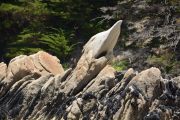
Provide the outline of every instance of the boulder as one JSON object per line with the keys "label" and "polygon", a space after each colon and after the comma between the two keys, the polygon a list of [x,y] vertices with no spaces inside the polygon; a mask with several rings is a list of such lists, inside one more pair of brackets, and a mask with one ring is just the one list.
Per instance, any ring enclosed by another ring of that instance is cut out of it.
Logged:
{"label": "boulder", "polygon": [[[121,106],[120,108],[113,117],[113,119],[118,120],[135,120],[142,119],[144,115],[145,116],[148,109],[155,98],[156,98],[162,94],[162,90],[160,88],[161,73],[159,69],[157,68],[152,67],[152,68],[145,70],[138,74],[134,77],[130,81],[122,90],[121,95],[122,98],[120,99],[121,101]],[[129,70],[130,75],[131,74],[133,73],[132,70]]]}
{"label": "boulder", "polygon": [[91,52],[92,57],[97,58],[101,57],[102,56],[112,54],[114,46],[116,45],[118,38],[120,34],[121,30],[120,27],[121,29],[122,20],[117,21],[110,29],[106,30],[108,31],[101,32],[91,37],[89,41],[85,44],[83,51],[83,52],[87,54],[89,52]]}
{"label": "boulder", "polygon": [[7,69],[7,65],[5,63],[1,62],[0,65],[0,82],[6,77]]}
{"label": "boulder", "polygon": [[60,65],[60,60],[58,58],[47,53],[42,51],[40,51],[39,54],[39,61],[42,67],[48,72],[53,74],[54,75],[60,74],[64,72],[64,70],[61,64]]}
{"label": "boulder", "polygon": [[145,70],[140,73],[135,77],[134,77],[128,85],[128,86],[132,86],[131,85],[136,87],[137,88],[141,91],[145,98],[149,99],[151,101],[153,100],[162,93],[162,89],[161,91],[159,84],[160,85],[161,76],[161,72],[158,68],[152,67],[152,68]]}
{"label": "boulder", "polygon": [[57,58],[45,52],[41,51],[37,53],[29,56],[23,55],[17,57],[11,60],[8,66],[7,79],[19,80],[20,79],[27,75],[35,73],[37,73],[41,75],[43,75],[51,73],[54,75],[56,75],[64,72],[64,71],[60,62]]}
{"label": "boulder", "polygon": [[160,69],[154,67],[144,70],[138,73],[135,68],[130,68],[127,70],[121,71],[117,71],[109,64],[113,54],[113,48],[117,41],[120,31],[120,26],[122,21],[117,21],[109,30],[99,33],[92,37],[84,47],[82,55],[74,69],[70,68],[64,71],[59,60],[55,57],[45,52],[41,51],[35,54],[29,56],[21,55],[11,60],[8,66],[4,63],[0,63],[0,119],[26,119],[33,120],[37,119],[42,120],[65,120],[69,119],[74,120],[84,119],[97,120],[151,120],[155,119],[159,120],[180,119],[179,115],[180,111],[180,81],[179,77],[168,79],[162,78]]}
{"label": "boulder", "polygon": [[88,41],[84,47],[82,56],[81,57],[77,64],[76,68],[74,69],[72,73],[62,85],[61,87],[63,92],[67,94],[71,94],[75,95],[76,94],[80,91],[105,67],[107,63],[112,57],[113,49],[118,39],[120,33],[120,29],[122,22],[122,20],[120,20],[114,24],[109,30],[99,33],[95,35]]}
{"label": "boulder", "polygon": [[[54,75],[61,74],[65,73],[64,72],[64,70],[59,60],[55,57],[45,52],[41,51],[40,51],[37,53],[29,56],[23,55],[21,55],[12,59],[9,64],[7,69],[6,67],[7,66],[1,63],[2,72],[0,74],[3,74],[1,75],[6,76],[6,78],[2,80],[2,88],[1,86],[2,91],[4,91],[3,93],[8,90],[10,86],[11,86],[16,82],[26,76],[34,74],[38,74],[40,76],[47,75],[51,73]],[[4,74],[3,72],[4,70]]]}
{"label": "boulder", "polygon": [[108,64],[105,68],[104,66],[104,70],[103,68],[102,70],[97,76],[97,77],[92,80],[84,89],[82,93],[84,94],[89,93],[89,92],[93,94],[97,97],[100,98],[104,96],[102,95],[105,95],[109,90],[115,86],[115,69],[109,65]]}

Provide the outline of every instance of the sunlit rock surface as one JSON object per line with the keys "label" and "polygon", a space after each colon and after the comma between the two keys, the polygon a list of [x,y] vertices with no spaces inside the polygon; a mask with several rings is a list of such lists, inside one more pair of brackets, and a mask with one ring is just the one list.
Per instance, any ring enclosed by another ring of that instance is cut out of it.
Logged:
{"label": "sunlit rock surface", "polygon": [[4,63],[0,63],[0,119],[4,120],[8,119],[19,120],[19,119],[40,120],[77,120],[81,119],[86,120],[153,120],[180,120],[180,77],[176,77],[171,79],[164,79],[160,70],[154,67],[138,72],[132,68],[131,68],[126,71],[117,71],[110,65],[107,64],[111,59],[113,53],[113,49],[116,43],[120,33],[121,20],[113,25],[109,30],[99,33],[92,37],[85,46],[82,55],[74,69],[70,68],[65,71],[57,58],[47,53],[42,51],[30,56],[22,55],[15,58],[7,65]]}

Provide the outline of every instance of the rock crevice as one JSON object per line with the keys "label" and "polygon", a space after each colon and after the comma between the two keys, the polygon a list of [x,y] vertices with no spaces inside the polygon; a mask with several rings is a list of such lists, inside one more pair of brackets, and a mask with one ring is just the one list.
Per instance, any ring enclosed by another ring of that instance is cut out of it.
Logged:
{"label": "rock crevice", "polygon": [[27,119],[32,120],[36,119],[49,120],[77,120],[81,119],[100,120],[156,120],[176,120],[180,119],[180,77],[169,79],[162,78],[161,72],[158,68],[152,67],[148,69],[138,72],[131,68],[124,72],[122,71],[116,71],[112,66],[108,64],[112,57],[113,49],[116,43],[120,33],[120,28],[122,21],[120,20],[108,30],[97,34],[91,38],[84,48],[83,53],[75,68],[71,68],[65,71],[57,58],[45,52],[41,51],[33,55],[27,56],[23,55],[15,58],[7,65],[4,63],[0,63],[0,119],[4,120],[7,119]]}

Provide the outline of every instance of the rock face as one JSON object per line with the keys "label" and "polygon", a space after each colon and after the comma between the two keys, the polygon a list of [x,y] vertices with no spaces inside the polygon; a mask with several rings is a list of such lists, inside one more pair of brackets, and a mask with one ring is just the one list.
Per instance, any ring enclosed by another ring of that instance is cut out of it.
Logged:
{"label": "rock face", "polygon": [[[114,20],[118,16],[119,19],[123,19],[125,21],[122,28],[121,41],[117,46],[114,51],[115,54],[122,58],[130,59],[129,66],[141,71],[148,68],[152,66],[157,67],[162,71],[162,74],[168,74],[174,76],[180,75],[180,40],[179,23],[180,25],[179,18],[179,0],[168,0],[164,1],[158,0],[120,0],[113,10],[112,7],[107,8],[107,13],[110,17],[109,18],[115,17]],[[108,11],[112,11],[115,15]],[[169,66],[169,70],[165,69]]]}
{"label": "rock face", "polygon": [[64,69],[63,69],[61,64],[59,64],[60,61],[55,57],[45,52],[41,51],[33,55],[28,56],[24,55],[19,56],[11,60],[7,68],[6,64],[2,63],[0,64],[1,70],[0,74],[2,90],[1,89],[0,96],[15,83],[25,77],[29,75],[36,74],[36,76],[41,76],[46,75],[51,73],[51,74],[55,75],[64,73]]}
{"label": "rock face", "polygon": [[47,120],[77,120],[81,119],[86,120],[86,119],[95,120],[171,120],[180,120],[180,76],[169,80],[162,78],[160,69],[154,67],[147,69],[139,73],[132,68],[129,69],[125,72],[118,72],[110,65],[107,63],[111,60],[113,49],[120,33],[121,19],[113,27],[106,31],[93,36],[85,46],[82,55],[75,68],[64,71],[58,59],[45,52],[41,51],[33,55],[27,56],[23,55],[15,58],[10,62],[8,66],[4,63],[0,63],[0,119],[4,120],[9,119],[13,119],[17,120],[22,119],[36,120],[34,119]]}
{"label": "rock face", "polygon": [[90,53],[92,57],[96,58],[100,58],[98,57],[108,54],[106,55],[112,54],[114,46],[116,45],[119,35],[121,30],[120,29],[122,22],[122,20],[117,21],[109,30],[102,32],[101,32],[97,34],[92,37],[91,38],[84,47],[84,52],[85,54]]}
{"label": "rock face", "polygon": [[110,60],[113,53],[113,49],[116,44],[117,41],[120,33],[120,29],[122,21],[123,20],[120,20],[114,24],[109,30],[99,33],[93,36],[87,43],[84,47],[83,53],[80,59],[77,64],[76,68],[74,69],[72,73],[63,84],[62,87],[62,91],[67,94],[72,94],[74,95],[81,91],[100,71],[104,68],[109,60]]}
{"label": "rock face", "polygon": [[6,77],[7,71],[7,65],[6,64],[2,62],[1,64],[0,62],[0,71],[1,69],[0,76],[0,82]]}

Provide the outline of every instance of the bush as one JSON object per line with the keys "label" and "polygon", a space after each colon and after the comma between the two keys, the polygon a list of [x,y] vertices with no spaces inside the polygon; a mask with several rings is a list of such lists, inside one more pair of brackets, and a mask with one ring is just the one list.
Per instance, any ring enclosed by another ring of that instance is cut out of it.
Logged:
{"label": "bush", "polygon": [[65,37],[64,33],[61,29],[49,28],[48,28],[47,32],[35,32],[28,29],[25,29],[19,36],[18,34],[18,39],[13,42],[8,44],[7,52],[6,56],[7,58],[11,58],[16,56],[20,54],[32,54],[39,51],[40,50],[44,50],[58,57],[63,59],[64,58],[69,54],[72,49],[72,47],[68,45],[68,42],[66,38]]}
{"label": "bush", "polygon": [[120,71],[128,69],[129,63],[127,60],[123,60],[121,61],[116,61],[112,63],[113,68],[117,71]]}
{"label": "bush", "polygon": [[[69,57],[73,44],[75,49],[81,49],[82,45],[87,42],[91,36],[107,28],[109,24],[104,24],[104,22],[100,22],[103,18],[100,17],[104,14],[99,8],[103,7],[103,6],[107,5],[107,1],[99,1],[77,0],[76,1],[70,0],[24,0],[11,0],[7,1],[2,0],[0,3],[0,20],[1,18],[0,27],[0,37],[1,35],[0,46],[1,49],[0,54],[0,61],[8,62],[11,58],[20,54],[31,54],[40,50],[44,50],[53,54],[62,60]],[[113,1],[108,2],[108,6],[117,3]],[[81,42],[83,44],[77,44]]]}
{"label": "bush", "polygon": [[146,62],[151,65],[159,68],[164,72],[168,74],[172,73],[173,68],[174,69],[173,67],[178,65],[179,61],[178,63],[174,58],[174,54],[172,53],[167,53],[157,56],[156,55],[150,56],[148,57]]}

